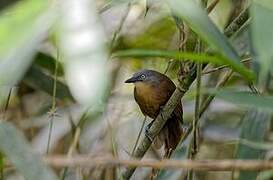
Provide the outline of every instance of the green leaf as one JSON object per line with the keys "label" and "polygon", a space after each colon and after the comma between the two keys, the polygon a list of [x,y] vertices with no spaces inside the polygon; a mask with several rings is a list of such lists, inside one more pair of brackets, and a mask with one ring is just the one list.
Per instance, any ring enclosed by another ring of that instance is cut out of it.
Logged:
{"label": "green leaf", "polygon": [[[41,71],[42,70],[34,66],[31,66],[31,67],[26,74],[23,80],[26,84],[35,89],[37,89],[45,92],[49,94],[50,95],[52,95],[53,91],[53,89],[54,79],[50,76],[47,75]],[[67,99],[74,100],[67,86],[61,82],[59,81],[57,81],[56,92],[56,97],[62,99]]]}
{"label": "green leaf", "polygon": [[215,97],[223,99],[232,103],[246,107],[254,107],[261,110],[269,112],[273,112],[273,98],[272,96],[260,95],[248,92],[243,92],[233,91],[224,90],[217,92],[217,96]]}
{"label": "green leaf", "polygon": [[53,75],[55,71],[55,63],[58,63],[58,68],[57,75],[61,76],[62,74],[63,76],[64,72],[62,64],[54,59],[53,57],[43,53],[39,52],[34,59],[34,64],[38,65],[46,69],[52,73]]}
{"label": "green leaf", "polygon": [[254,60],[257,61],[260,66],[260,80],[265,81],[267,77],[268,72],[272,67],[273,53],[272,48],[273,50],[273,38],[272,40],[273,34],[273,20],[272,22],[273,14],[273,1],[271,0],[254,0],[250,9],[250,12],[252,17],[251,30],[251,34],[252,44],[254,56]]}
{"label": "green leaf", "polygon": [[8,9],[4,12],[0,14],[0,45],[1,43],[0,50],[0,57],[4,56],[8,53],[14,48],[16,44],[21,44],[25,39],[30,37],[32,34],[31,35],[33,25],[37,19],[47,7],[48,3],[47,1],[39,0],[27,0],[16,4],[16,5]]}
{"label": "green leaf", "polygon": [[87,107],[94,107],[105,101],[107,95],[109,78],[106,68],[107,63],[106,40],[102,24],[100,24],[99,18],[96,9],[96,4],[94,0],[86,1],[80,1],[68,0],[64,3],[60,3],[60,10],[61,16],[59,24],[59,33],[57,37],[59,40],[59,49],[62,56],[62,60],[64,64],[65,76],[66,81],[72,95],[79,103]]}
{"label": "green leaf", "polygon": [[[248,141],[263,142],[264,139],[269,127],[271,117],[269,113],[255,109],[250,109],[246,114],[243,119],[240,138],[250,140]],[[248,146],[240,143],[237,149],[236,156],[237,159],[263,159],[265,151],[254,148]],[[239,179],[242,180],[255,180],[258,174],[258,172],[245,172],[241,171],[240,174]]]}
{"label": "green leaf", "polygon": [[168,1],[173,13],[174,13],[179,17],[183,19],[192,29],[194,31],[205,41],[214,49],[220,53],[227,58],[228,64],[232,66],[235,71],[240,72],[248,80],[253,80],[253,76],[248,73],[249,72],[240,62],[240,57],[228,41],[228,40],[218,29],[208,16],[206,11],[193,0],[168,0]]}
{"label": "green leaf", "polygon": [[43,180],[56,180],[58,179],[56,175],[54,174],[52,170],[51,170],[43,164],[42,160],[34,153],[24,137],[25,136],[21,133],[9,123],[7,122],[1,122],[0,125],[0,151],[3,152],[16,168],[25,178],[25,179],[32,180],[38,180],[36,179]]}
{"label": "green leaf", "polygon": [[238,66],[231,61],[220,55],[215,55],[201,54],[185,52],[175,51],[152,50],[139,49],[131,49],[127,50],[124,50],[115,52],[112,56],[113,57],[156,57],[169,58],[183,60],[189,60],[197,62],[207,62],[212,63],[218,65],[230,65],[231,68],[235,71],[246,77],[246,78],[253,79],[254,77],[252,72],[243,66],[241,67],[243,68],[238,68]]}
{"label": "green leaf", "polygon": [[53,12],[49,13],[48,6],[48,1],[40,0],[28,0],[22,1],[8,9],[0,15],[0,80],[0,86],[6,86],[11,87],[15,85],[22,77],[30,65],[38,44],[43,40],[53,20]]}

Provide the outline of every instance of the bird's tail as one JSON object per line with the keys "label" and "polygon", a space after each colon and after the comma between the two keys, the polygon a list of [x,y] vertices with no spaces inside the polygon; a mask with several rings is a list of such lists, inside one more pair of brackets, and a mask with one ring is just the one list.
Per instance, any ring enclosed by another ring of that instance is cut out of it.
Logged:
{"label": "bird's tail", "polygon": [[160,147],[164,144],[165,153],[164,157],[167,158],[169,157],[176,148],[179,143],[181,139],[183,134],[183,130],[182,123],[179,119],[174,116],[172,116],[166,123],[160,133],[158,137],[156,138],[155,143],[156,147]]}

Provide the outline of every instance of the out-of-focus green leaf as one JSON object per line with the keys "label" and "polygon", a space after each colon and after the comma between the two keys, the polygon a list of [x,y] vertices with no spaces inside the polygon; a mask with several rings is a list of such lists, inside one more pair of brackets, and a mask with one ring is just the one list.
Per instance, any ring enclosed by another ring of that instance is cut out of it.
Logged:
{"label": "out-of-focus green leaf", "polygon": [[90,107],[95,107],[100,103],[105,102],[105,98],[107,93],[108,78],[107,69],[107,53],[105,48],[106,40],[102,25],[100,23],[96,9],[96,4],[94,0],[76,0],[78,1],[70,0],[66,0],[66,2],[60,4],[61,16],[59,27],[59,33],[57,37],[59,38],[60,51],[63,57],[66,82],[70,89],[71,93],[76,100],[83,105]]}
{"label": "out-of-focus green leaf", "polygon": [[3,57],[8,53],[13,50],[14,46],[15,48],[17,44],[22,44],[26,39],[30,37],[33,29],[32,30],[33,25],[39,16],[43,13],[46,8],[47,10],[48,3],[47,1],[39,0],[25,0],[27,1],[22,1],[19,3],[0,14],[0,45],[1,43],[0,50],[0,57]]}
{"label": "out-of-focus green leaf", "polygon": [[172,41],[174,33],[176,32],[176,26],[174,22],[171,17],[166,17],[158,20],[152,23],[151,24],[147,30],[142,33],[135,36],[132,36],[124,37],[124,42],[127,47],[132,48],[140,48],[151,49],[149,48],[158,49],[167,49]]}
{"label": "out-of-focus green leaf", "polygon": [[197,62],[207,62],[219,65],[229,65],[232,69],[248,79],[253,79],[253,73],[249,70],[243,66],[241,67],[243,68],[238,68],[237,64],[230,60],[225,58],[225,57],[218,55],[210,55],[204,54],[190,53],[178,51],[173,51],[153,50],[135,49],[131,49],[129,50],[124,50],[115,52],[112,56],[113,57],[157,57],[170,58],[182,60],[184,59],[191,60]]}
{"label": "out-of-focus green leaf", "polygon": [[234,70],[238,72],[241,71],[245,71],[241,74],[248,80],[253,80],[251,76],[246,69],[240,62],[240,58],[235,50],[228,41],[226,37],[222,34],[209,18],[204,8],[198,5],[196,1],[192,0],[168,0],[173,13],[182,18],[200,37],[208,43],[211,47],[219,52],[228,59],[230,65],[231,63]]}
{"label": "out-of-focus green leaf", "polygon": [[267,180],[272,179],[273,175],[273,170],[268,170],[260,172],[257,178],[259,180]]}
{"label": "out-of-focus green leaf", "polygon": [[49,13],[48,5],[48,1],[44,0],[27,0],[25,1],[21,1],[17,4],[8,9],[0,15],[0,81],[0,86],[9,88],[14,86],[22,77],[31,63],[32,57],[38,44],[42,41],[48,30],[53,20],[54,12]]}
{"label": "out-of-focus green leaf", "polygon": [[[250,109],[246,114],[243,119],[240,138],[250,140],[248,141],[262,142],[264,139],[269,127],[271,117],[269,113],[255,109]],[[241,159],[263,159],[264,157],[264,153],[265,151],[258,149],[253,148],[239,143],[236,154],[236,158]],[[255,180],[258,174],[257,172],[245,172],[241,171],[240,174],[239,179],[242,180]]]}
{"label": "out-of-focus green leaf", "polygon": [[1,152],[3,152],[16,168],[25,178],[25,179],[32,180],[58,180],[57,176],[53,173],[53,171],[48,168],[43,164],[41,159],[34,153],[24,137],[25,136],[21,133],[9,123],[5,122],[0,122],[0,148]]}
{"label": "out-of-focus green leaf", "polygon": [[62,64],[58,62],[52,57],[46,54],[39,52],[34,59],[34,64],[38,65],[46,69],[52,73],[53,75],[55,71],[55,63],[58,63],[58,68],[57,75],[63,75],[63,73],[64,73]]}
{"label": "out-of-focus green leaf", "polygon": [[221,91],[217,92],[217,98],[220,98],[235,104],[240,105],[247,107],[254,107],[260,110],[271,112],[273,111],[273,98],[272,96],[260,95],[248,92],[243,92],[223,90],[224,91]]}
{"label": "out-of-focus green leaf", "polygon": [[[251,32],[252,44],[254,56],[254,60],[257,61],[260,66],[260,78],[262,78],[258,80],[264,81],[266,80],[268,73],[269,70],[272,69],[273,63],[273,50],[272,52],[273,46],[273,20],[272,22],[273,16],[273,1],[271,0],[253,0],[252,5],[250,10],[252,18],[251,28]],[[265,82],[260,82],[263,83]]]}
{"label": "out-of-focus green leaf", "polygon": [[[45,92],[51,95],[53,94],[53,90],[54,80],[52,77],[47,75],[41,71],[42,70],[34,66],[32,66],[28,71],[25,76],[23,80],[25,83],[35,89],[37,89]],[[73,100],[73,98],[67,86],[61,82],[59,81],[57,81],[56,88],[56,97],[62,99],[68,99]]]}

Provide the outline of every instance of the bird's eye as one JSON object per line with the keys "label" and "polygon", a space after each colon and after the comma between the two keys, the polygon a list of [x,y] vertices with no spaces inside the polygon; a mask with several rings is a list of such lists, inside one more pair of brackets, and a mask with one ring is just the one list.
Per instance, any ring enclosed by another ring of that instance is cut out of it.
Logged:
{"label": "bird's eye", "polygon": [[141,76],[142,81],[143,80],[147,77],[143,74]]}

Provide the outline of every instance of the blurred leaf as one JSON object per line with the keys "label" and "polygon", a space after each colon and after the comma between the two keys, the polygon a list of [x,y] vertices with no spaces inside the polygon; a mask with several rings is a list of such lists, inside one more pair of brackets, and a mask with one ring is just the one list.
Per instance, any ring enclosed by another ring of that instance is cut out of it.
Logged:
{"label": "blurred leaf", "polygon": [[169,3],[172,10],[175,14],[183,19],[200,37],[208,43],[211,47],[219,52],[228,59],[228,64],[232,65],[234,70],[241,73],[245,78],[249,80],[253,80],[253,77],[248,71],[240,62],[240,57],[228,41],[228,40],[218,29],[213,23],[208,16],[206,11],[193,0],[168,0]]}
{"label": "blurred leaf", "polygon": [[0,45],[1,43],[0,50],[0,57],[3,57],[8,53],[15,47],[16,47],[16,44],[20,44],[24,41],[31,36],[32,29],[35,22],[42,13],[43,11],[47,9],[48,3],[47,1],[39,0],[25,0],[27,1],[22,1],[19,3],[0,14]]}
{"label": "blurred leaf", "polygon": [[[240,138],[250,140],[248,141],[262,142],[264,139],[269,127],[271,117],[270,114],[256,109],[250,109],[243,118],[241,128],[241,133]],[[254,148],[241,144],[239,144],[237,150],[236,154],[236,158],[241,159],[263,159],[265,151]],[[242,180],[255,180],[258,174],[257,172],[245,172],[241,171],[240,174],[239,179]]]}
{"label": "blurred leaf", "polygon": [[[26,84],[35,89],[37,89],[45,92],[49,94],[50,95],[52,95],[53,90],[54,78],[51,77],[42,72],[41,69],[38,68],[34,66],[31,66],[31,67],[26,74],[23,80]],[[57,81],[56,92],[56,97],[62,99],[68,99],[73,100],[73,98],[67,86],[61,82],[59,81]]]}
{"label": "blurred leaf", "polygon": [[177,51],[150,50],[138,49],[132,49],[128,50],[124,50],[115,52],[112,56],[113,57],[159,57],[177,59],[185,59],[197,62],[208,62],[219,65],[230,65],[231,68],[235,71],[239,73],[243,76],[248,79],[253,79],[253,73],[249,70],[243,66],[242,67],[230,60],[223,57],[224,56],[216,55],[211,56],[213,55],[202,54],[192,53]]}
{"label": "blurred leaf", "polygon": [[260,110],[271,112],[273,111],[273,98],[272,96],[260,95],[248,92],[239,92],[233,91],[223,90],[218,92],[217,93],[217,98],[220,98],[235,104],[240,105],[247,107],[254,107]]}
{"label": "blurred leaf", "polygon": [[251,9],[250,10],[252,18],[251,29],[251,33],[253,52],[255,56],[254,60],[257,61],[260,66],[260,76],[260,80],[265,81],[266,75],[267,77],[268,72],[272,67],[273,53],[272,48],[273,50],[273,20],[272,22],[273,14],[273,1],[271,0],[254,0],[252,3]]}
{"label": "blurred leaf", "polygon": [[260,172],[257,178],[257,180],[269,180],[270,179],[271,180],[273,176],[273,170],[266,170],[261,172]]}
{"label": "blurred leaf", "polygon": [[105,101],[108,80],[107,67],[107,57],[108,55],[105,48],[106,38],[98,17],[95,1],[93,0],[68,0],[64,3],[61,3],[61,17],[58,37],[60,41],[60,48],[63,58],[66,81],[74,98],[80,103],[86,106],[90,106],[94,107]]}
{"label": "blurred leaf", "polygon": [[5,122],[1,122],[0,125],[0,148],[1,152],[3,152],[16,168],[25,178],[25,179],[32,180],[56,180],[58,179],[54,173],[42,163],[42,160],[34,153],[24,137],[25,136],[16,129],[9,123]]}
{"label": "blurred leaf", "polygon": [[53,20],[53,13],[49,13],[48,8],[48,1],[40,0],[28,0],[24,1],[20,1],[17,5],[10,8],[6,11],[0,15],[0,80],[0,86],[6,86],[10,88],[16,84],[22,77],[31,63],[32,57],[38,44],[42,41],[48,30],[50,25]]}
{"label": "blurred leaf", "polygon": [[48,70],[49,71],[53,74],[54,74],[55,70],[55,63],[57,62],[58,64],[58,70],[57,75],[59,75],[59,76],[64,74],[64,72],[62,64],[56,61],[54,58],[49,55],[39,52],[34,59],[34,64],[38,65]]}
{"label": "blurred leaf", "polygon": [[130,35],[130,36],[124,38],[124,42],[127,48],[143,48],[147,49],[151,48],[155,49],[167,49],[170,45],[172,41],[174,35],[176,31],[176,26],[174,22],[171,17],[164,17],[166,18],[161,18],[158,20],[154,22],[149,25],[149,28],[142,33],[134,36]]}

